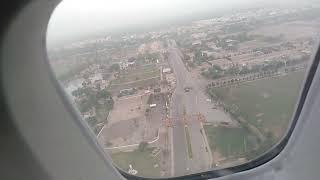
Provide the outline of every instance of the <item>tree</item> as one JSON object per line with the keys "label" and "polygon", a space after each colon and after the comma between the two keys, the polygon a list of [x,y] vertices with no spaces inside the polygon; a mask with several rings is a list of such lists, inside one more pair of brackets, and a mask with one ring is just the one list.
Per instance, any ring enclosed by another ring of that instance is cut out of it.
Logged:
{"label": "tree", "polygon": [[120,70],[120,65],[116,63],[114,64],[112,64],[109,69],[111,72],[119,72]]}
{"label": "tree", "polygon": [[201,73],[203,75],[208,78],[215,79],[222,77],[222,76],[224,72],[221,68],[221,67],[217,65],[214,65],[211,67],[206,71]]}
{"label": "tree", "polygon": [[87,73],[86,72],[83,76],[84,79],[89,79],[89,74]]}
{"label": "tree", "polygon": [[97,122],[96,118],[94,117],[89,117],[84,120],[90,125],[88,126],[92,127],[96,126]]}
{"label": "tree", "polygon": [[78,105],[79,111],[83,113],[89,111],[91,107],[92,108],[93,107],[91,103],[87,100],[83,100],[81,101],[76,105]]}
{"label": "tree", "polygon": [[75,97],[78,97],[82,95],[82,93],[81,88],[79,88],[73,91],[72,92],[71,94]]}
{"label": "tree", "polygon": [[226,73],[232,75],[237,75],[239,72],[239,67],[234,65],[228,69]]}
{"label": "tree", "polygon": [[111,93],[105,89],[103,89],[97,92],[97,97],[98,99],[102,98],[106,99],[112,97]]}
{"label": "tree", "polygon": [[140,152],[144,152],[147,148],[149,144],[148,143],[148,142],[143,141],[139,144],[138,149]]}
{"label": "tree", "polygon": [[184,59],[186,60],[190,60],[192,58],[188,55],[184,55]]}

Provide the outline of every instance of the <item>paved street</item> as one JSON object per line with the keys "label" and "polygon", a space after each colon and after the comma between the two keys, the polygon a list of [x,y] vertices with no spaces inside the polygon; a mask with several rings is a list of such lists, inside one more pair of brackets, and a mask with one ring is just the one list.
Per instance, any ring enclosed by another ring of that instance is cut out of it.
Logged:
{"label": "paved street", "polygon": [[[212,105],[211,102],[207,101],[207,97],[197,84],[197,80],[193,79],[183,64],[180,51],[176,46],[174,41],[170,41],[169,46],[169,54],[168,59],[171,66],[172,67],[177,79],[177,85],[172,97],[171,108],[171,116],[174,120],[174,127],[172,132],[173,166],[173,175],[176,176],[183,175],[207,170],[211,167],[212,157],[208,146],[206,143],[206,136],[201,133],[201,128],[202,128],[197,116],[191,116],[200,113],[208,120],[209,118],[217,122],[222,121],[231,121],[229,117],[223,112],[219,110],[212,109]],[[192,157],[191,159],[188,155],[188,146],[185,133],[185,124],[182,119],[184,114],[190,115],[187,119],[187,128],[189,131],[191,141]],[[185,92],[184,87],[190,87],[193,89],[189,92]],[[181,118],[174,118],[179,117]]]}

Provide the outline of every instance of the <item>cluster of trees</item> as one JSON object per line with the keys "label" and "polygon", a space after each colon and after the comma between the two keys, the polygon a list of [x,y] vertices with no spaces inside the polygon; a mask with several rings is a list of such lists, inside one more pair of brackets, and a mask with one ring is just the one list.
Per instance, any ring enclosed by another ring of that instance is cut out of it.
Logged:
{"label": "cluster of trees", "polygon": [[77,104],[78,107],[81,113],[86,112],[90,110],[90,109],[94,107],[98,108],[101,104],[100,105],[99,100],[101,100],[105,103],[103,105],[105,106],[107,110],[111,110],[113,107],[114,101],[113,101],[111,93],[105,89],[95,90],[93,88],[89,87],[82,87],[72,92],[72,95],[76,97],[83,97]]}
{"label": "cluster of trees", "polygon": [[247,66],[242,67],[241,70],[238,70],[239,73],[237,74],[243,75],[251,73],[265,72],[268,71],[273,72],[277,72],[280,68],[285,66],[285,63],[281,61],[272,61],[259,65],[260,64],[254,65],[252,66],[250,70]]}
{"label": "cluster of trees", "polygon": [[120,70],[120,65],[117,63],[112,64],[109,68],[109,71],[112,72],[119,72]]}
{"label": "cluster of trees", "polygon": [[201,74],[207,78],[212,79],[216,79],[220,78],[224,76],[224,71],[225,70],[221,69],[221,67],[217,65],[212,65],[214,66],[210,67],[207,71],[203,71]]}
{"label": "cluster of trees", "polygon": [[[235,35],[231,35],[223,38],[221,39],[217,37],[214,38],[214,39],[216,43],[217,47],[220,47],[227,50],[237,50],[240,43],[253,40],[254,38],[254,36],[253,35],[249,35],[245,32],[241,32],[241,33]],[[228,40],[233,40],[230,42],[228,42]]]}
{"label": "cluster of trees", "polygon": [[85,120],[91,128],[94,128],[98,122],[97,121],[96,117],[89,117],[85,119]]}
{"label": "cluster of trees", "polygon": [[252,27],[248,26],[249,25],[243,22],[238,22],[240,23],[229,24],[223,27],[222,30],[227,33],[234,33],[243,31],[247,31],[251,30]]}
{"label": "cluster of trees", "polygon": [[195,53],[195,55],[193,59],[193,63],[197,64],[195,65],[200,65],[204,62],[208,62],[209,59],[206,53],[202,53],[201,50],[196,50]]}
{"label": "cluster of trees", "polygon": [[216,65],[214,65],[206,70],[208,71],[203,71],[201,74],[207,78],[212,79],[216,79],[220,78],[224,76],[230,76],[243,75],[252,73],[265,72],[276,72],[282,67],[284,67],[285,63],[281,61],[271,61],[263,64],[253,65],[250,69],[246,66],[240,67],[236,65],[230,67],[230,68],[223,70],[220,66]]}

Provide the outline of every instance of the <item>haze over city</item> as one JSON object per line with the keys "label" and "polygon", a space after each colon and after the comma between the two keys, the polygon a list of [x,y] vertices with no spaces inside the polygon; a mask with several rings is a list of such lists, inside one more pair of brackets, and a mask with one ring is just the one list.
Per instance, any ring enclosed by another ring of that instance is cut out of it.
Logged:
{"label": "haze over city", "polygon": [[291,122],[303,80],[315,47],[319,39],[320,19],[320,4],[312,1],[302,2],[288,0],[284,1],[225,0],[213,1],[206,0],[172,1],[168,0],[106,1],[89,1],[67,0],[62,2],[54,13],[48,29],[48,56],[51,67],[81,119],[90,129],[105,152],[111,156],[115,166],[129,174],[147,177],[174,177],[229,167],[247,163],[269,151],[282,140]]}
{"label": "haze over city", "polygon": [[192,20],[197,20],[222,14],[223,12],[236,11],[249,8],[274,6],[276,4],[277,7],[287,7],[291,5],[297,5],[307,3],[296,0],[290,0],[278,1],[272,0],[268,1],[262,0],[201,0],[200,2],[197,0],[114,0],[63,0],[58,6],[52,15],[48,28],[48,43],[49,47],[56,45],[60,45],[66,42],[71,42],[75,40],[86,39],[91,36],[104,36],[110,33],[138,31],[151,29],[165,27],[179,23],[189,22]]}

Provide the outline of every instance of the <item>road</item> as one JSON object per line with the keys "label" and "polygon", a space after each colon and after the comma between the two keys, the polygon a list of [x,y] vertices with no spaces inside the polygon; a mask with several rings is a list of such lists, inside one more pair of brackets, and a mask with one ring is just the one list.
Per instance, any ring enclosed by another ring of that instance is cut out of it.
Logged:
{"label": "road", "polygon": [[[212,104],[208,101],[204,92],[199,86],[196,79],[193,78],[184,65],[181,57],[182,55],[180,51],[177,47],[175,41],[169,41],[168,60],[172,68],[177,80],[176,88],[172,96],[170,107],[170,116],[175,120],[172,130],[172,165],[173,175],[176,176],[194,173],[204,171],[210,169],[212,162],[212,155],[206,142],[206,136],[201,133],[202,125],[196,116],[188,117],[186,125],[181,118],[173,118],[176,117],[183,117],[184,114],[193,115],[200,113],[208,120],[216,122],[226,121],[230,122],[231,121],[230,117],[220,110],[212,109]],[[188,146],[185,133],[185,129],[189,129],[192,151],[192,158],[189,157],[188,152]],[[193,89],[189,92],[185,92],[184,87],[190,87]]]}

